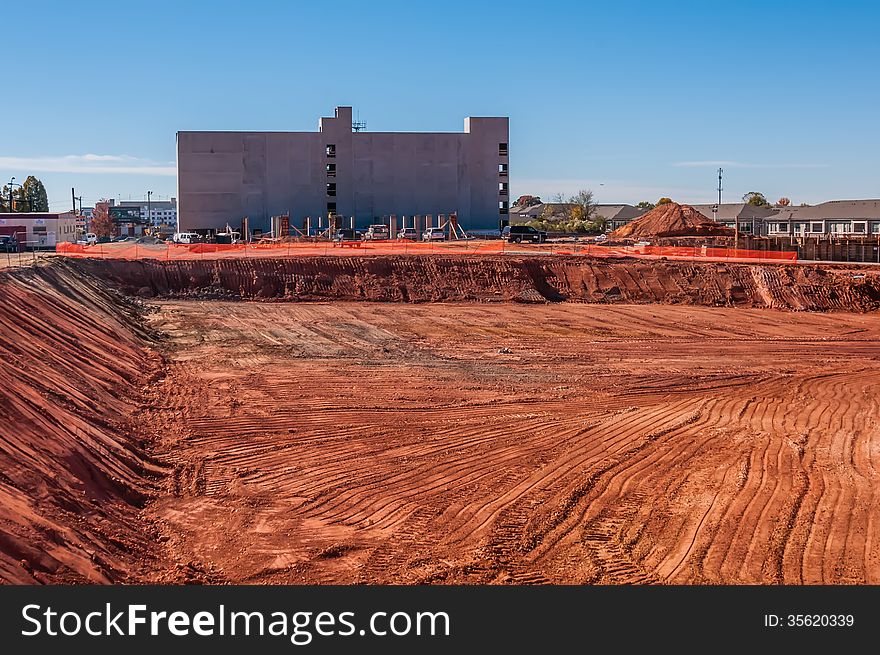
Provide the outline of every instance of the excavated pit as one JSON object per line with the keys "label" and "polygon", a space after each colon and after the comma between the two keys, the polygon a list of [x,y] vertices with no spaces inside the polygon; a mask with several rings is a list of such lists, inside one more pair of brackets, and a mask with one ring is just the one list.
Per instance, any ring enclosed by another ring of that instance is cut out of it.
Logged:
{"label": "excavated pit", "polygon": [[[876,380],[880,378],[880,279],[875,271],[857,268],[595,260],[560,257],[429,257],[424,256],[180,261],[65,260],[0,273],[0,581],[10,583],[221,582],[325,583],[734,582],[880,583],[876,527],[869,519],[876,458]],[[793,315],[764,308],[814,312]]]}
{"label": "excavated pit", "polygon": [[792,265],[762,265],[595,259],[579,257],[530,257],[376,256],[343,258],[319,257],[187,261],[127,260],[71,260],[64,265],[83,274],[104,279],[131,294],[148,297],[203,298],[240,300],[430,302],[569,302],[638,304],[649,303],[768,308],[790,310],[867,312],[880,308],[880,271],[853,268]]}

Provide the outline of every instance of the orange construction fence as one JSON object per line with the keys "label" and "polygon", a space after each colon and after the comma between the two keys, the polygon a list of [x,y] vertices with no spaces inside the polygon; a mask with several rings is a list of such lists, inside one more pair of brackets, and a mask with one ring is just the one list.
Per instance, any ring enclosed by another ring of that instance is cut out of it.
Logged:
{"label": "orange construction fence", "polygon": [[297,256],[333,256],[430,254],[471,255],[544,255],[655,259],[771,263],[797,261],[797,253],[793,251],[765,251],[701,246],[691,247],[669,246],[609,246],[573,243],[511,244],[501,240],[468,240],[433,242],[416,242],[404,240],[372,241],[339,244],[326,241],[299,241],[244,244],[213,244],[209,243],[189,244],[143,244],[128,242],[118,242],[86,246],[70,243],[61,243],[56,246],[56,252],[70,256],[98,258],[129,259],[162,259],[166,260]]}

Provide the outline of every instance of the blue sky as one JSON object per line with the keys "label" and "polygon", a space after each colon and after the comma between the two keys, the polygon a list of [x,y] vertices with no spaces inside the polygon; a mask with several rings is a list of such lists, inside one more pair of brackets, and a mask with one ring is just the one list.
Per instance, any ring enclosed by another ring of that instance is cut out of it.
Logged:
{"label": "blue sky", "polygon": [[512,192],[552,196],[591,187],[600,202],[655,200],[663,194],[684,202],[713,201],[717,166],[725,168],[725,201],[757,189],[773,200],[784,195],[795,203],[878,196],[880,92],[880,4],[869,2],[514,2],[267,2],[258,0],[206,3],[155,0],[151,2],[45,2],[28,29],[4,30],[5,78],[16,90],[1,103],[0,180],[35,174],[46,182],[52,209],[68,208],[73,185],[88,206],[100,197],[143,198],[149,188],[157,199],[175,195],[175,131],[180,130],[310,130],[337,105],[351,105],[372,131],[460,131],[466,115],[510,115]]}

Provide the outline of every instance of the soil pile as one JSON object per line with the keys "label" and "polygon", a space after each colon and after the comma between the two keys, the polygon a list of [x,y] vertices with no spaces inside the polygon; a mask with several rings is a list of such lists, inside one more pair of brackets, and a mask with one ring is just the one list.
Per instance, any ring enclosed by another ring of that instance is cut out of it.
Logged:
{"label": "soil pile", "polygon": [[57,264],[117,284],[124,292],[147,297],[280,301],[367,300],[390,302],[530,302],[649,303],[751,307],[795,310],[868,312],[880,309],[880,271],[797,265],[762,265],[568,257],[357,256],[345,258],[321,257],[197,260],[189,261],[67,259]]}
{"label": "soil pile", "polygon": [[138,411],[138,393],[160,361],[147,353],[136,306],[99,282],[55,265],[0,273],[0,581],[10,583],[120,582],[142,580],[139,574],[152,560],[148,534],[138,526],[137,511],[154,488],[150,480],[161,471],[145,454],[133,434],[130,417]]}
{"label": "soil pile", "polygon": [[734,231],[708,218],[691,206],[674,203],[660,204],[639,218],[619,228],[611,233],[611,238],[641,238],[687,236],[723,237],[734,235]]}

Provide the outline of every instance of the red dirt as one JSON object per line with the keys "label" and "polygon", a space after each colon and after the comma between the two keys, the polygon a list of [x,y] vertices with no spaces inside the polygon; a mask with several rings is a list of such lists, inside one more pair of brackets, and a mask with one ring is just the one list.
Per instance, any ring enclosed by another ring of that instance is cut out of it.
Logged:
{"label": "red dirt", "polygon": [[164,301],[150,322],[168,334],[169,373],[154,393],[168,405],[154,417],[169,436],[165,448],[176,469],[171,493],[149,507],[167,535],[172,558],[197,562],[221,581],[271,583],[880,583],[880,524],[873,518],[880,460],[877,395],[880,390],[880,317],[875,315],[784,313],[764,310],[655,306],[318,303],[289,304]]}
{"label": "red dirt", "polygon": [[[854,279],[854,270],[670,263],[604,262],[528,259],[469,259],[368,258],[244,262],[63,262],[0,276],[0,523],[0,579],[7,582],[160,581],[308,583],[880,583],[880,525],[873,517],[879,477],[880,322],[876,273]],[[184,298],[142,305],[114,293],[98,276],[140,295],[176,294]],[[265,303],[200,300],[212,295],[239,299],[331,299],[335,302]],[[344,302],[375,297],[387,300],[459,300],[452,304]],[[835,314],[769,311],[748,306],[835,309]],[[598,300],[606,304],[547,303],[547,299]]]}
{"label": "red dirt", "polygon": [[872,311],[880,308],[880,269],[786,265],[764,265],[592,259],[579,257],[466,257],[374,256],[370,257],[316,257],[187,261],[68,260],[66,265],[79,272],[109,280],[133,295],[168,297],[279,300],[370,300],[400,302],[477,301],[627,303],[652,303],[750,307],[820,311]]}
{"label": "red dirt", "polygon": [[672,202],[657,206],[637,219],[613,231],[610,236],[614,238],[632,238],[632,239],[682,236],[723,237],[734,235],[734,230],[726,227],[710,219],[691,206]]}
{"label": "red dirt", "polygon": [[137,514],[163,470],[145,455],[131,417],[137,413],[139,389],[156,378],[163,362],[146,348],[136,308],[101,285],[60,267],[43,267],[33,271],[21,270],[0,276],[0,478],[0,580],[17,583],[112,582],[141,577],[141,567],[155,567],[152,545],[145,542],[147,532],[135,526]]}

